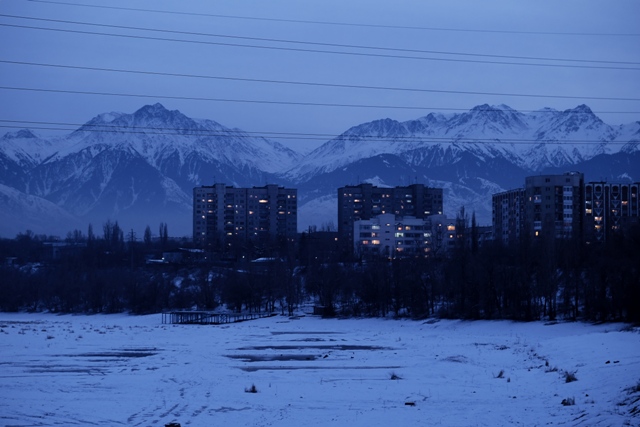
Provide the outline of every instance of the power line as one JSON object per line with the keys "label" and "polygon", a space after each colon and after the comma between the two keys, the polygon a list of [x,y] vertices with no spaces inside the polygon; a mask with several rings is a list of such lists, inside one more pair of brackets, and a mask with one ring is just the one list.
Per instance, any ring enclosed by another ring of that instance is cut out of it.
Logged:
{"label": "power line", "polygon": [[[140,94],[105,92],[68,90],[20,87],[0,86],[0,90],[28,91],[35,92],[90,95],[141,98],[183,100],[217,102],[247,103],[258,104],[307,106],[322,107],[366,108],[379,109],[421,110],[434,110],[434,107],[412,106],[376,105],[366,104],[350,104],[328,103],[301,102],[291,101],[257,100],[198,97]],[[451,110],[460,111],[464,109],[438,108],[436,110]],[[528,112],[544,112],[544,110],[540,111],[530,110],[525,110]],[[629,99],[628,100],[636,101],[639,99]]]}
{"label": "power line", "polygon": [[[623,70],[639,71],[640,68],[629,67],[594,65],[548,64],[543,63],[496,61],[448,58],[441,58],[375,53],[353,52],[273,46],[254,45],[196,40],[175,39],[169,38],[122,34],[42,27],[1,23],[0,26],[58,32],[126,38],[161,41],[235,47],[299,52],[333,54],[341,55],[420,60],[483,64],[529,66],[563,68]],[[52,22],[69,24],[93,26],[131,30],[213,37],[222,37],[227,38],[271,42],[319,45],[346,48],[369,49],[391,51],[401,51],[455,55],[478,55],[488,57],[492,55],[485,55],[465,53],[422,51],[416,50],[358,46],[283,40],[188,32],[125,26],[89,23],[81,22],[17,16],[0,14],[0,17],[4,17]],[[585,62],[598,63],[598,62],[619,64],[640,65],[640,63],[627,62],[553,59],[541,59],[537,60]],[[507,58],[517,58],[528,59],[525,57],[515,57],[503,56]],[[536,60],[532,56],[530,60]]]}
{"label": "power line", "polygon": [[[342,137],[347,138],[353,136],[348,134],[296,133],[292,132],[236,131],[230,129],[225,131],[215,131],[207,129],[160,127],[136,126],[122,126],[107,124],[79,124],[60,122],[50,122],[7,120],[0,119],[0,122],[65,126],[78,126],[73,128],[68,128],[37,126],[29,126],[29,129],[97,133],[129,134],[199,137],[230,137],[243,139],[254,138],[270,138],[321,141],[326,141]],[[512,138],[497,140],[493,138],[466,138],[405,136],[384,137],[361,135],[359,138],[368,142],[392,142],[433,143],[462,143],[466,144],[481,143],[526,145],[547,144],[603,144],[602,140],[590,140],[586,139],[563,141],[547,139],[539,140]],[[624,145],[631,141],[610,141],[606,144]],[[0,125],[0,128],[15,128],[15,125]]]}
{"label": "power line", "polygon": [[206,33],[152,28],[136,27],[117,25],[52,19],[0,14],[0,17],[7,17],[17,19],[34,20],[48,22],[101,27],[119,29],[177,34],[183,35],[212,37],[256,41],[260,41],[306,45],[329,47],[334,47],[356,49],[364,49],[397,52],[463,56],[526,60],[569,62],[632,65],[640,65],[640,62],[624,61],[593,60],[589,59],[575,59],[540,57],[505,55],[472,53],[464,52],[440,51],[416,49],[382,47],[378,46],[356,45],[281,39]]}
{"label": "power line", "polygon": [[142,70],[136,70],[80,66],[60,64],[40,63],[21,61],[0,60],[0,63],[58,68],[123,73],[148,75],[218,80],[252,82],[263,83],[298,85],[327,87],[360,89],[437,93],[461,94],[470,95],[521,97],[550,98],[557,99],[605,100],[622,101],[640,101],[640,98],[593,97],[561,95],[517,94],[511,93],[460,91],[432,89],[410,88],[357,85],[339,84],[315,82],[309,82],[263,79],[256,79],[222,76],[200,75],[181,73],[171,73]]}
{"label": "power line", "polygon": [[177,15],[208,17],[232,19],[260,21],[305,24],[375,28],[436,31],[476,33],[514,34],[531,35],[581,36],[597,36],[636,37],[640,36],[640,33],[597,33],[575,32],[554,32],[532,31],[499,30],[485,29],[468,29],[436,27],[426,27],[399,25],[369,24],[359,23],[322,21],[256,17],[233,15],[160,10],[99,5],[80,4],[68,2],[45,0],[27,0],[32,2],[82,7],[143,12]]}

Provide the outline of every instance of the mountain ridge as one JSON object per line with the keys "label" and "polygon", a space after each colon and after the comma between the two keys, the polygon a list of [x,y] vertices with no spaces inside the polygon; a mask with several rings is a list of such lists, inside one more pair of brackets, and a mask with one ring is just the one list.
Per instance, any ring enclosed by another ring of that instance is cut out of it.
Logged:
{"label": "mountain ridge", "polygon": [[[46,139],[27,129],[8,133],[0,138],[0,184],[6,185],[5,194],[18,195],[6,189],[15,189],[23,200],[43,199],[41,206],[56,205],[59,217],[98,224],[109,219],[125,218],[137,227],[162,221],[175,224],[176,235],[189,235],[191,226],[191,194],[193,187],[220,182],[236,186],[259,186],[271,183],[299,188],[300,212],[299,229],[336,221],[335,192],[340,186],[370,181],[384,187],[418,182],[445,188],[445,213],[453,216],[462,203],[470,210],[476,210],[479,222],[489,223],[491,216],[491,192],[521,186],[526,175],[586,167],[589,171],[606,170],[607,179],[640,179],[640,163],[624,162],[625,158],[635,159],[640,148],[640,121],[618,126],[607,125],[585,104],[563,111],[547,108],[524,114],[504,105],[478,105],[466,112],[450,114],[435,113],[402,122],[385,118],[355,125],[303,156],[278,142],[237,129],[230,129],[210,119],[195,119],[157,103],[143,106],[131,114],[112,112],[99,114],[66,136]],[[12,212],[2,212],[9,219]]]}

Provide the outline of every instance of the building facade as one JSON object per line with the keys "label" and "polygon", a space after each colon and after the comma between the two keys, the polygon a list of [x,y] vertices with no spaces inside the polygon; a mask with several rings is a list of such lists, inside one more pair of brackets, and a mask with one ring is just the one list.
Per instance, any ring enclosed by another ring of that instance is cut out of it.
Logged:
{"label": "building facade", "polygon": [[504,245],[512,244],[520,239],[525,231],[525,190],[522,188],[517,189],[495,194],[492,197],[492,223],[493,227],[492,234],[494,241],[501,241]]}
{"label": "building facade", "polygon": [[402,217],[387,213],[379,215],[367,220],[361,219],[354,222],[353,233],[354,231],[353,243],[354,253],[361,257],[380,256],[390,258],[416,256],[426,256],[439,254],[447,251],[453,247],[456,237],[455,220],[449,219],[442,215],[432,215],[427,218]]}
{"label": "building facade", "polygon": [[422,184],[416,184],[404,187],[384,188],[366,183],[355,186],[346,186],[338,189],[338,235],[342,242],[352,242],[354,237],[354,222],[360,220],[368,220],[380,215],[390,214],[403,217],[412,217],[420,219],[426,218],[432,215],[441,215],[443,211],[443,192],[441,188],[428,187]]}
{"label": "building facade", "polygon": [[587,242],[605,242],[613,233],[623,230],[633,224],[638,224],[640,216],[639,196],[640,182],[630,183],[589,182],[585,184],[584,197],[584,226],[585,238]]}
{"label": "building facade", "polygon": [[212,248],[227,242],[248,240],[263,241],[279,239],[295,239],[297,234],[297,189],[289,189],[275,185],[267,185],[263,187],[237,188],[223,184],[197,187],[193,189],[193,236],[195,244],[202,248]]}
{"label": "building facade", "polygon": [[583,229],[582,216],[582,211],[584,188],[584,174],[577,172],[570,172],[560,175],[544,175],[525,177],[525,224],[526,230],[532,238],[581,238]]}

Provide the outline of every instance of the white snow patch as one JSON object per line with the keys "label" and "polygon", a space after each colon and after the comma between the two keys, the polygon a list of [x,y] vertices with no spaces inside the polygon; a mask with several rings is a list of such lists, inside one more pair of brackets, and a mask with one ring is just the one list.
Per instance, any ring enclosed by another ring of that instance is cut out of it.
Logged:
{"label": "white snow patch", "polygon": [[[410,321],[406,320],[291,318],[281,316],[222,326],[162,325],[160,314],[144,316],[110,315],[79,316],[46,314],[0,313],[0,363],[2,367],[0,395],[0,417],[6,425],[164,425],[173,421],[186,425],[301,425],[307,426],[474,425],[587,425],[591,426],[638,425],[639,417],[631,413],[640,377],[639,331],[620,324],[593,325],[578,323],[543,324],[539,322],[519,323],[504,321]],[[567,384],[562,371],[574,372],[578,380]],[[563,406],[564,399],[574,399],[575,405]],[[256,393],[244,392],[255,385]]]}

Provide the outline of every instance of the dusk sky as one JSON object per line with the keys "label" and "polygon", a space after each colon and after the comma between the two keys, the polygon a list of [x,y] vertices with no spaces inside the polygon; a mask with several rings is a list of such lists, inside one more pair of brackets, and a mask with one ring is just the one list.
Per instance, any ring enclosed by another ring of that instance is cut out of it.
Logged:
{"label": "dusk sky", "polygon": [[247,0],[219,1],[46,1],[0,0],[0,134],[25,127],[47,136],[50,125],[12,121],[82,124],[100,113],[114,111],[130,113],[144,105],[157,102],[192,117],[212,119],[224,125],[258,133],[283,142],[297,134],[324,134],[316,139],[293,142],[294,147],[304,152],[357,124],[381,118],[414,119],[435,111],[446,113],[465,111],[479,104],[505,104],[524,112],[547,107],[563,110],[585,103],[607,123],[615,125],[640,120],[640,1],[460,1],[434,2],[416,1],[263,1]]}

